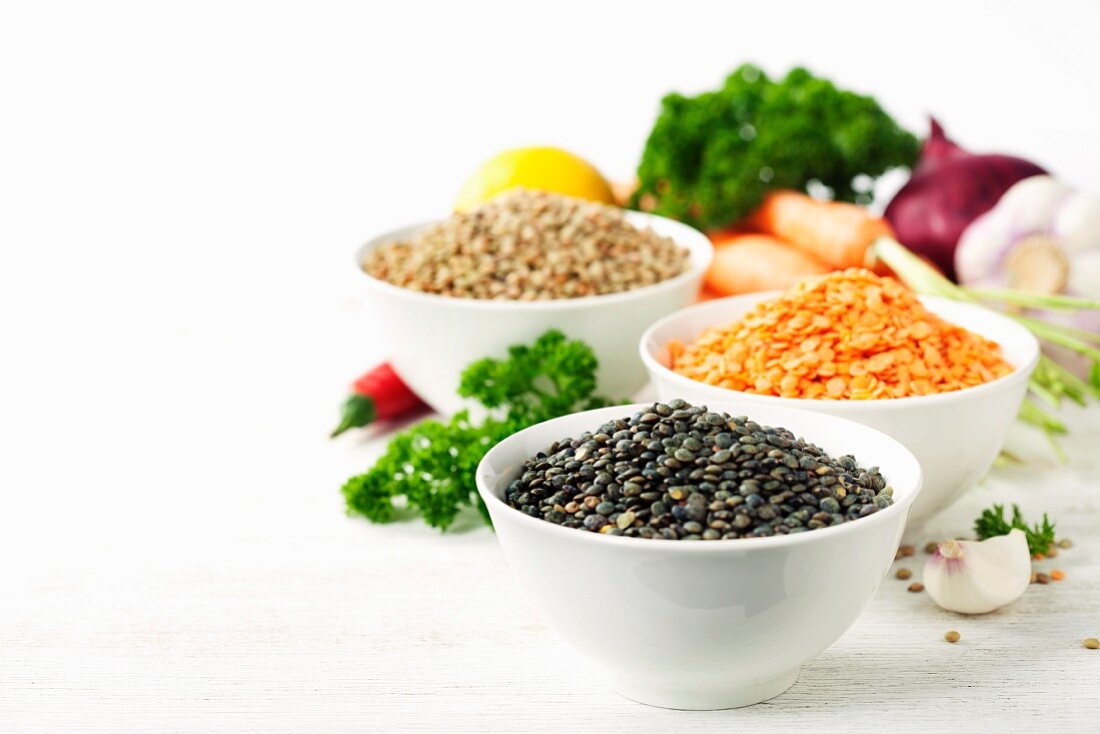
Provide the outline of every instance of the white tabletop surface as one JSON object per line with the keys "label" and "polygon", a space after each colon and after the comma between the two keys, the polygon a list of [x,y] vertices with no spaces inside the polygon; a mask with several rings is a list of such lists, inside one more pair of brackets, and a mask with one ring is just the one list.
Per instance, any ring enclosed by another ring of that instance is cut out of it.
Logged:
{"label": "white tabletop surface", "polygon": [[[200,333],[148,333],[125,349],[136,365],[87,365],[79,383],[95,387],[81,402],[94,419],[69,423],[64,451],[24,449],[15,461],[53,479],[12,495],[4,514],[0,676],[0,729],[8,731],[74,728],[97,731],[230,729],[387,731],[439,728],[474,731],[760,729],[803,726],[850,731],[891,726],[927,730],[995,721],[1067,731],[1087,730],[1099,720],[1100,652],[1082,649],[1082,638],[1100,635],[1100,412],[1067,411],[1075,430],[1064,442],[1070,461],[1059,465],[1038,435],[1020,427],[1010,444],[1028,463],[1000,468],[911,542],[967,533],[978,510],[994,502],[1019,502],[1028,517],[1047,510],[1076,545],[1041,567],[1065,569],[1065,581],[1029,588],[1021,600],[994,614],[968,619],[939,610],[926,595],[909,594],[905,583],[888,576],[870,607],[842,639],[805,667],[795,687],[773,701],[743,710],[701,713],[663,711],[621,699],[549,632],[512,577],[493,534],[475,522],[443,535],[416,522],[379,526],[344,516],[339,486],[346,476],[367,466],[384,441],[376,431],[330,443],[325,436],[346,370],[346,359],[320,360],[288,386],[286,373],[266,369],[295,349],[342,354],[342,336],[367,314],[354,300],[330,314],[329,329],[298,329],[291,345],[279,333],[242,340]],[[28,425],[46,433],[59,415],[16,403]],[[187,373],[196,380],[164,384],[158,375]],[[963,634],[956,646],[941,639],[949,628]],[[923,553],[905,563],[919,579]]]}
{"label": "white tabletop surface", "polygon": [[[959,2],[806,4],[620,3],[266,3],[229,0],[158,3],[10,3],[0,10],[0,252],[0,732],[238,730],[787,730],[1096,730],[1100,723],[1100,651],[1083,650],[1081,639],[1100,634],[1100,412],[1069,411],[1068,463],[1054,461],[1041,438],[1021,427],[1011,441],[1028,463],[1000,469],[913,541],[966,532],[978,510],[994,502],[1019,502],[1029,517],[1047,510],[1076,546],[1043,566],[1064,568],[1064,582],[1029,589],[1018,603],[981,619],[956,618],[889,577],[869,609],[840,641],[807,666],[789,693],[750,709],[708,713],[666,712],[622,700],[551,635],[521,594],[490,531],[476,526],[443,535],[416,523],[376,526],[345,516],[339,486],[380,451],[380,435],[325,439],[347,382],[387,355],[350,258],[358,244],[379,231],[440,215],[474,165],[504,146],[546,143],[577,150],[616,180],[630,177],[662,93],[714,88],[735,65],[752,60],[779,74],[798,62],[879,99],[905,125],[923,134],[930,111],[969,148],[1027,153],[1076,185],[1100,188],[1100,95],[1095,3]],[[950,627],[963,633],[957,646],[941,641]]]}

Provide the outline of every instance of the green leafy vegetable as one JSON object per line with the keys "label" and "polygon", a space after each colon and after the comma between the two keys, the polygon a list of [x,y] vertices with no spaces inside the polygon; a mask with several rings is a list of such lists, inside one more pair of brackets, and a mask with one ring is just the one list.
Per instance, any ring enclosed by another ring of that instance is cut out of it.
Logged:
{"label": "green leafy vegetable", "polygon": [[533,345],[511,346],[506,360],[482,359],[468,366],[461,376],[459,395],[475,399],[509,422],[526,426],[572,412],[603,407],[612,403],[605,399],[592,396],[596,386],[597,360],[590,347],[580,341],[570,341],[559,331],[551,330],[539,337]]}
{"label": "green leafy vegetable", "polygon": [[780,81],[772,81],[755,65],[743,65],[728,77],[721,89],[691,97],[670,93],[662,101],[660,114],[648,139],[638,170],[639,185],[631,205],[710,229],[725,227],[751,213],[771,190],[781,188],[804,190],[815,181],[831,189],[834,199],[869,203],[873,178],[894,167],[914,165],[920,149],[916,137],[897,125],[872,98],[836,88],[830,81],[816,77],[804,68],[794,68]]}
{"label": "green leafy vegetable", "polygon": [[378,523],[393,521],[400,506],[419,512],[427,524],[442,529],[449,527],[464,507],[476,507],[487,524],[490,518],[475,488],[475,470],[483,455],[500,440],[527,426],[565,414],[609,405],[611,401],[595,396],[597,360],[589,347],[581,341],[570,341],[560,332],[552,329],[541,336],[531,346],[512,346],[506,360],[482,359],[468,366],[461,375],[459,395],[477,400],[489,410],[489,417],[476,426],[464,410],[447,421],[427,420],[395,436],[380,459],[367,472],[350,478],[343,487],[348,512]]}
{"label": "green leafy vegetable", "polygon": [[1041,525],[1037,523],[1030,527],[1026,524],[1018,506],[1013,503],[1011,522],[1005,518],[1005,509],[1003,505],[994,504],[992,508],[984,511],[975,522],[974,529],[980,541],[991,537],[1008,534],[1012,529],[1019,529],[1025,533],[1030,553],[1033,555],[1047,552],[1055,540],[1055,527],[1044,512]]}

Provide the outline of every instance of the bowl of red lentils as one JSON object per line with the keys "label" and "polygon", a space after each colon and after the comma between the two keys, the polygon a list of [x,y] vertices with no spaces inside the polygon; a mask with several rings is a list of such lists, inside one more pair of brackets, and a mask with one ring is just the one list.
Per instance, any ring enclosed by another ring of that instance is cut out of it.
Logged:
{"label": "bowl of red lentils", "polygon": [[918,457],[925,474],[924,490],[914,506],[909,521],[917,524],[952,503],[987,472],[1002,447],[1026,393],[1028,379],[1040,356],[1039,344],[1031,333],[1003,315],[979,306],[935,297],[918,297],[895,280],[859,268],[808,279],[788,291],[751,294],[702,303],[659,320],[642,335],[638,351],[660,398],[707,402],[735,396],[749,404],[802,408],[854,420],[898,439]]}
{"label": "bowl of red lentils", "polygon": [[636,343],[649,324],[693,302],[712,255],[711,242],[700,232],[670,219],[560,195],[519,189],[497,196],[481,206],[441,220],[401,228],[376,237],[361,248],[357,259],[388,342],[393,367],[405,382],[437,411],[448,415],[466,406],[456,393],[461,369],[480,358],[506,356],[508,346],[530,342],[552,327],[591,345],[599,361],[598,392],[618,398],[629,398],[646,384],[646,370],[636,357]]}

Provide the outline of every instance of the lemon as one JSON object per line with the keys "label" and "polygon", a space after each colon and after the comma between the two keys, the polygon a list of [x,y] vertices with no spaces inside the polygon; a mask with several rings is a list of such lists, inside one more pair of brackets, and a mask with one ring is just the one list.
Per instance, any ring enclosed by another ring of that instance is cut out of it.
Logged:
{"label": "lemon", "polygon": [[545,191],[611,204],[615,202],[610,186],[596,168],[583,159],[562,149],[551,147],[526,147],[503,151],[482,164],[463,185],[455,203],[456,211],[468,210],[511,188],[520,187]]}

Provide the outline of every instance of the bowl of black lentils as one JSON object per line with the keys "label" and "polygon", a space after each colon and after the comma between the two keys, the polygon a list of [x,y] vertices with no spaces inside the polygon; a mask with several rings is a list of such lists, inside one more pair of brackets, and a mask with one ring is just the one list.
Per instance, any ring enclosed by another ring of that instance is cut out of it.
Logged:
{"label": "bowl of black lentils", "polygon": [[546,621],[576,650],[603,669],[615,691],[643,703],[678,709],[715,709],[748,705],[779,695],[794,683],[799,667],[840,637],[869,602],[892,561],[921,482],[920,464],[903,445],[874,429],[833,416],[794,409],[744,405],[734,400],[703,407],[678,400],[612,407],[557,418],[516,433],[487,452],[478,469],[477,483],[509,563]]}

